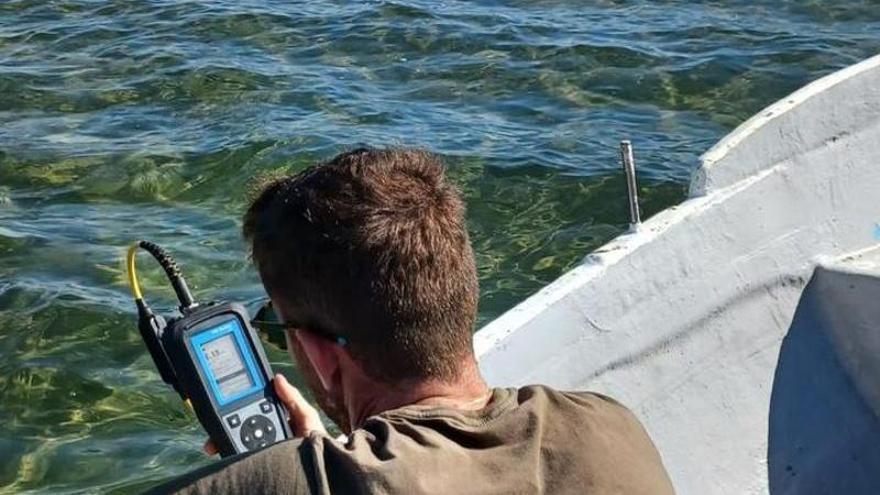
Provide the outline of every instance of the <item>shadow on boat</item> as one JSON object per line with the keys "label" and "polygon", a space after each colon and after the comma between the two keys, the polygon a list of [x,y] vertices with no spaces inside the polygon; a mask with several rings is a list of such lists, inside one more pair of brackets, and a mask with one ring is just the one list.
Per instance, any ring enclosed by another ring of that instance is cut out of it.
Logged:
{"label": "shadow on boat", "polygon": [[859,494],[880,493],[880,278],[852,271],[818,267],[802,294],[794,318],[782,345],[774,378],[769,413],[769,435],[767,452],[769,492],[774,495],[797,494]]}

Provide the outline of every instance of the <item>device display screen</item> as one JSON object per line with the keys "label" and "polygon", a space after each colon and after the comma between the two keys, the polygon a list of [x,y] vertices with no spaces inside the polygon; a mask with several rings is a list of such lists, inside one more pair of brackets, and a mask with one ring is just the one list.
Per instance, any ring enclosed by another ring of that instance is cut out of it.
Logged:
{"label": "device display screen", "polygon": [[202,348],[222,395],[226,397],[232,397],[255,386],[246,366],[232,334],[227,334],[221,337],[202,345]]}
{"label": "device display screen", "polygon": [[236,319],[232,319],[208,330],[196,334],[191,341],[194,348],[197,352],[213,393],[220,405],[225,405],[262,388],[263,384],[255,364],[253,357],[250,353],[243,336],[243,329]]}

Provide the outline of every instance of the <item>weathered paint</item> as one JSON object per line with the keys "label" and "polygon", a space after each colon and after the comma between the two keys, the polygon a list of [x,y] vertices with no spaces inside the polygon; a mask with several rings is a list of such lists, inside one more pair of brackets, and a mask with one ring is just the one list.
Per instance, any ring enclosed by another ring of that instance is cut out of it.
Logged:
{"label": "weathered paint", "polygon": [[782,340],[789,328],[800,294],[818,262],[877,245],[876,230],[880,214],[880,55],[815,82],[766,109],[734,131],[704,155],[692,182],[690,199],[651,218],[635,232],[621,236],[590,255],[580,265],[476,333],[475,346],[488,381],[501,385],[541,382],[562,388],[595,390],[619,398],[638,414],[655,440],[679,492],[689,494],[768,492],[768,423],[772,386]]}

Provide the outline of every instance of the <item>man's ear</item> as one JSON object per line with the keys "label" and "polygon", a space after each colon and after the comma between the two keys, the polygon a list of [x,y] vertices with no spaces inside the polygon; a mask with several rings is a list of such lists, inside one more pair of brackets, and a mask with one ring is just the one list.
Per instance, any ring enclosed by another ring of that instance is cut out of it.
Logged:
{"label": "man's ear", "polygon": [[309,360],[319,379],[323,388],[328,391],[330,390],[334,381],[334,376],[338,371],[340,366],[338,350],[340,349],[338,345],[307,330],[299,330],[294,333],[293,337],[299,342],[306,356]]}

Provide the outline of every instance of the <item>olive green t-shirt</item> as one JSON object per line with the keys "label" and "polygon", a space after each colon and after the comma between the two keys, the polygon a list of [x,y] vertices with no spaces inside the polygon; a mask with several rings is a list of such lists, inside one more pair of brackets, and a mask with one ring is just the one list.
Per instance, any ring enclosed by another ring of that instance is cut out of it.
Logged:
{"label": "olive green t-shirt", "polygon": [[635,416],[616,401],[596,393],[560,392],[540,385],[517,389],[494,389],[490,402],[483,410],[465,411],[445,407],[407,406],[371,417],[343,443],[317,433],[303,439],[285,441],[255,453],[228,458],[156,488],[152,493],[217,494],[248,494],[255,493],[308,494],[533,493],[624,494],[673,494],[673,489],[656,448]]}

